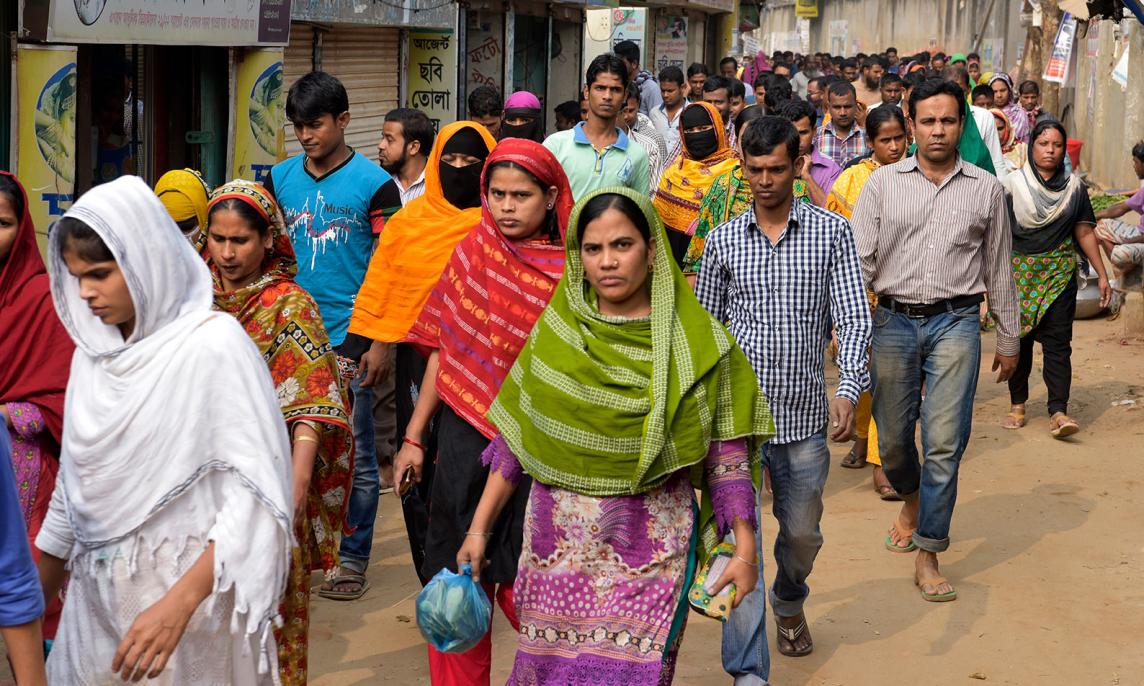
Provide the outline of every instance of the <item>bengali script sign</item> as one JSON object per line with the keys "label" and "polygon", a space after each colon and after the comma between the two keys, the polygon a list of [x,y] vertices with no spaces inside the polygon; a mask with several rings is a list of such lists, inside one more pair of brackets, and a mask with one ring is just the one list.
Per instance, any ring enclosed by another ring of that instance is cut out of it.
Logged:
{"label": "bengali script sign", "polygon": [[96,0],[51,0],[48,20],[43,35],[32,26],[33,37],[59,42],[116,42],[140,44],[239,46],[250,45],[285,45],[289,40],[290,0]]}
{"label": "bengali script sign", "polygon": [[[443,124],[452,122],[456,119],[457,49],[452,31],[412,31],[409,36],[409,53],[407,77],[407,106],[420,110],[426,114],[438,129]],[[479,46],[473,49],[488,52],[493,48]]]}

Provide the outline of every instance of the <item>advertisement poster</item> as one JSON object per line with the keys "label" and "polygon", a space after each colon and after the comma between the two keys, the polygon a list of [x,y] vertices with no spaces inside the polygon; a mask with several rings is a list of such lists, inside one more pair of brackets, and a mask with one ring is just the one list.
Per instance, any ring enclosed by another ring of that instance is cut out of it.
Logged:
{"label": "advertisement poster", "polygon": [[640,47],[642,57],[645,38],[647,10],[642,8],[632,9],[617,8],[612,11],[612,46],[625,40],[630,40],[634,42]]}
{"label": "advertisement poster", "polygon": [[[194,45],[285,45],[289,40],[291,0],[198,0],[194,2],[183,0],[51,0],[48,20],[45,27],[31,26],[32,36],[55,42],[119,42]],[[41,36],[40,28],[47,28]]]}
{"label": "advertisement poster", "polygon": [[669,66],[677,66],[686,71],[687,45],[687,17],[678,15],[668,15],[660,13],[656,22],[656,30],[654,70],[656,73]]}
{"label": "advertisement poster", "polygon": [[285,119],[285,90],[283,86],[283,51],[280,47],[244,50],[237,64],[235,83],[235,121],[231,178],[240,178],[262,183],[273,165],[285,157],[284,125]]}
{"label": "advertisement poster", "polygon": [[1076,23],[1071,14],[1066,12],[1062,17],[1051,55],[1047,61],[1042,80],[1051,81],[1063,85],[1067,82],[1075,37],[1076,29]]}
{"label": "advertisement poster", "polygon": [[796,0],[795,7],[795,11],[796,17],[813,18],[817,18],[819,14],[818,0]]}
{"label": "advertisement poster", "polygon": [[451,30],[441,31],[412,31],[409,35],[409,51],[407,79],[408,89],[408,106],[422,111],[428,116],[437,131],[442,124],[448,124],[456,119],[455,85],[457,80],[456,70],[458,62],[456,44]]}
{"label": "advertisement poster", "polygon": [[20,44],[18,48],[16,82],[17,116],[17,159],[16,172],[27,191],[31,216],[34,222],[41,250],[45,250],[49,226],[63,215],[73,199],[75,175],[76,115],[76,48],[72,46],[37,46]]}

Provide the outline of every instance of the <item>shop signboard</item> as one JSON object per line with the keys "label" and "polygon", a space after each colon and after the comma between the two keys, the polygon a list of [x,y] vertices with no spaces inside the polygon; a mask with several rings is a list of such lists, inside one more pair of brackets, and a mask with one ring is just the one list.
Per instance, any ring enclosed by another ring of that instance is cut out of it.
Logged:
{"label": "shop signboard", "polygon": [[455,120],[456,112],[455,92],[457,80],[457,49],[452,30],[439,31],[410,31],[407,70],[407,106],[423,111],[433,124],[435,130],[439,130],[441,125],[450,123]]}
{"label": "shop signboard", "polygon": [[817,18],[819,14],[818,0],[797,0],[795,7],[795,13],[797,17],[808,18]]}
{"label": "shop signboard", "polygon": [[26,0],[24,29],[29,37],[52,42],[85,43],[113,43],[222,46],[286,45],[289,41],[291,0],[113,0]]}
{"label": "shop signboard", "polygon": [[231,177],[263,183],[273,165],[285,157],[284,127],[280,124],[285,121],[283,77],[283,50],[279,48],[256,48],[243,51],[236,68],[235,87],[235,120]]}
{"label": "shop signboard", "polygon": [[51,223],[59,219],[73,200],[76,162],[76,64],[77,48],[70,46],[44,46],[19,44],[16,69],[17,133],[16,171],[28,194],[29,211],[37,231],[37,238],[42,250],[46,247],[47,234]]}
{"label": "shop signboard", "polygon": [[657,17],[656,24],[655,57],[654,70],[657,74],[661,70],[669,66],[675,66],[685,70],[686,65],[688,41],[688,28],[686,16],[662,13]]}

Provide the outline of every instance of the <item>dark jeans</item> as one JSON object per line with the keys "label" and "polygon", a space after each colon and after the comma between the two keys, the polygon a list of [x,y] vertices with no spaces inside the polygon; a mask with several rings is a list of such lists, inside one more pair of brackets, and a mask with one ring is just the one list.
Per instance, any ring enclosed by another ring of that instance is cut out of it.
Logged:
{"label": "dark jeans", "polygon": [[1064,292],[1052,303],[1035,328],[1021,339],[1020,355],[1016,371],[1008,383],[1012,404],[1024,404],[1029,398],[1029,379],[1032,370],[1034,342],[1040,342],[1043,354],[1043,376],[1048,394],[1048,412],[1050,416],[1058,412],[1066,413],[1071,389],[1071,344],[1078,286],[1075,274]]}

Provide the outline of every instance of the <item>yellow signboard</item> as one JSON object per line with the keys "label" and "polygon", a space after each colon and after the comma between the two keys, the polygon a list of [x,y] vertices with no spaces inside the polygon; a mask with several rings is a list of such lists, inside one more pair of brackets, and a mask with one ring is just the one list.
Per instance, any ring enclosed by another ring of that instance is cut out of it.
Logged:
{"label": "yellow signboard", "polygon": [[232,164],[230,178],[241,178],[262,183],[273,165],[285,158],[284,127],[283,49],[279,48],[244,49],[237,65],[235,84],[235,119]]}
{"label": "yellow signboard", "polygon": [[819,15],[819,4],[818,0],[796,0],[795,13],[797,17],[810,18],[817,18]]}
{"label": "yellow signboard", "polygon": [[422,111],[428,116],[436,129],[455,120],[457,104],[455,98],[457,78],[457,46],[451,31],[412,31],[409,35],[409,53],[407,77],[408,89],[408,106]]}
{"label": "yellow signboard", "polygon": [[49,225],[61,217],[73,199],[76,161],[76,46],[43,46],[19,44],[17,56],[17,174],[28,192],[29,210],[35,225],[41,249],[45,249]]}

